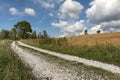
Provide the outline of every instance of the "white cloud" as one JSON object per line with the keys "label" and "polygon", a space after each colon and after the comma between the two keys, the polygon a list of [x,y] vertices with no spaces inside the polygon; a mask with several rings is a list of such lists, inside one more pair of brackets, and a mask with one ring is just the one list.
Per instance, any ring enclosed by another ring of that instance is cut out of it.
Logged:
{"label": "white cloud", "polygon": [[55,15],[53,13],[49,13],[49,16],[53,17]]}
{"label": "white cloud", "polygon": [[72,0],[65,0],[63,4],[61,6],[59,10],[58,16],[61,18],[73,18],[74,19],[79,18],[79,15],[81,11],[83,8],[83,7],[79,2]]}
{"label": "white cloud", "polygon": [[61,21],[60,19],[59,23],[52,23],[51,25],[54,27],[64,27],[68,26],[68,22],[64,21]]}
{"label": "white cloud", "polygon": [[109,22],[115,20],[120,20],[120,0],[95,0],[90,3],[91,7],[92,8],[89,8],[86,12],[89,22],[95,24],[99,24],[103,22]]}
{"label": "white cloud", "polygon": [[38,4],[44,8],[49,9],[51,9],[55,7],[54,5],[55,4],[47,1],[41,0],[31,0],[36,4]]}
{"label": "white cloud", "polygon": [[[108,0],[94,0],[90,3],[91,7],[87,9],[86,13],[88,18],[88,21],[93,24],[99,25],[99,28],[104,31],[105,32],[116,31],[120,31],[120,0],[110,0],[112,1]],[[90,30],[95,31],[93,30],[98,28],[97,26],[95,27],[94,27]]]}
{"label": "white cloud", "polygon": [[100,25],[97,25],[93,27],[90,29],[94,31],[100,30]]}
{"label": "white cloud", "polygon": [[43,7],[48,8],[54,8],[54,4],[52,2],[51,4],[46,2],[42,2]]}
{"label": "white cloud", "polygon": [[71,36],[76,35],[74,36],[79,35],[80,35],[82,31],[86,29],[85,24],[84,26],[84,21],[82,20],[78,21],[72,23],[69,23],[65,21],[59,21],[59,23],[52,23],[51,25],[55,27],[59,27],[63,33],[65,37],[66,36]]}
{"label": "white cloud", "polygon": [[98,30],[100,30],[102,34],[103,30],[99,28],[101,27],[101,25],[97,25],[93,27],[89,30],[88,29],[88,34],[96,34]]}
{"label": "white cloud", "polygon": [[29,15],[34,16],[36,15],[35,11],[33,10],[35,9],[29,8],[25,8],[24,12]]}
{"label": "white cloud", "polygon": [[120,30],[120,20],[117,21],[105,22],[104,22],[91,28],[89,31],[90,34],[95,34],[97,30],[101,30],[102,34],[104,32],[119,32]]}
{"label": "white cloud", "polygon": [[19,13],[17,9],[15,8],[10,8],[9,11],[11,15],[18,15]]}
{"label": "white cloud", "polygon": [[100,24],[100,28],[104,31],[108,32],[115,31],[120,31],[120,20],[116,21],[106,22],[104,22]]}

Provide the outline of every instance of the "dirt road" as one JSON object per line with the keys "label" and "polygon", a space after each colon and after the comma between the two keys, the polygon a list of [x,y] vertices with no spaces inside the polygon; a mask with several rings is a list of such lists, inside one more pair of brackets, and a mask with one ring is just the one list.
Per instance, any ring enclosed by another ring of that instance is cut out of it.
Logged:
{"label": "dirt road", "polygon": [[[120,80],[117,78],[120,78],[120,77],[117,76],[112,74],[107,75],[107,73],[102,73],[96,72],[96,70],[92,68],[90,68],[82,64],[81,64],[81,60],[83,64],[89,65],[93,66],[93,64],[97,66],[98,65],[102,65],[99,67],[104,68],[101,66],[107,67],[103,69],[105,69],[110,71],[114,73],[120,73],[120,68],[116,66],[112,65],[105,64],[98,62],[84,59],[72,56],[64,55],[63,54],[61,55],[54,52],[50,52],[45,50],[40,51],[43,52],[45,52],[43,53],[32,51],[27,50],[20,47],[15,44],[15,42],[14,41],[11,45],[12,49],[18,54],[23,61],[33,69],[33,73],[38,79],[43,80],[118,80],[116,79]],[[36,50],[38,50],[38,48],[37,48],[23,44],[24,43],[19,42],[19,44],[24,46],[32,48]],[[46,53],[47,52],[49,54],[43,54]],[[60,58],[58,58],[59,55]],[[56,56],[57,56],[57,57],[53,57]],[[74,62],[75,60],[76,62]],[[79,64],[78,61],[79,62],[80,62]],[[62,58],[64,59],[61,59]],[[65,59],[67,60],[64,60]],[[67,61],[68,60],[70,61]]]}

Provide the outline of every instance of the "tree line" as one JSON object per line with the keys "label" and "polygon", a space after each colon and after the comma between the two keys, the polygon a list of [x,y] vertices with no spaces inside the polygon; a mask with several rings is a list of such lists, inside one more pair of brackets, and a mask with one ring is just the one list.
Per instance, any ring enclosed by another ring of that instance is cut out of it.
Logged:
{"label": "tree line", "polygon": [[[11,30],[1,30],[0,33],[0,39],[9,39],[13,40],[26,39],[31,39],[44,38],[48,38],[48,35],[46,31],[44,30],[41,34],[41,31],[38,35],[35,30],[34,32],[32,29],[32,28],[31,24],[29,22],[25,21],[21,21],[17,23],[16,23]],[[85,30],[84,33],[86,36],[88,34],[88,30]],[[99,30],[95,32],[99,33],[98,34],[102,31]]]}
{"label": "tree line", "polygon": [[48,35],[46,31],[44,30],[41,34],[41,31],[38,35],[35,30],[34,32],[32,29],[32,27],[29,22],[25,21],[21,21],[17,23],[16,23],[11,30],[5,30],[5,29],[0,31],[0,39],[9,39],[13,40],[26,39],[31,39],[44,38],[48,38]]}

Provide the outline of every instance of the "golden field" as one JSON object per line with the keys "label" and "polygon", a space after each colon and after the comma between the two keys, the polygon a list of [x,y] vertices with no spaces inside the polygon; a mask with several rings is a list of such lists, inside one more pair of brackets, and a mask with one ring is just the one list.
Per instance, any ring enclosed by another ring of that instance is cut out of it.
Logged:
{"label": "golden field", "polygon": [[81,46],[85,45],[92,46],[98,44],[109,44],[116,45],[120,45],[120,32],[113,32],[115,33],[110,33],[96,34],[92,34],[88,35],[90,34],[86,35],[71,37],[67,37],[67,42],[71,45],[77,46]]}

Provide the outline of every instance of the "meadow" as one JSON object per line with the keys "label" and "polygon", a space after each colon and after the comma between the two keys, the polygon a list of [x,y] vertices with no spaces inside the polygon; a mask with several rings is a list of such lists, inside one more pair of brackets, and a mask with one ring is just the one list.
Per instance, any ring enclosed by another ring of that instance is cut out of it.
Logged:
{"label": "meadow", "polygon": [[87,35],[72,37],[56,38],[48,38],[40,39],[36,39],[20,40],[23,42],[30,45],[45,49],[58,52],[65,54],[66,54],[82,57],[88,59],[90,59],[100,61],[106,63],[113,64],[119,66],[120,66],[120,32],[116,32],[118,33],[111,33],[91,35]]}
{"label": "meadow", "polygon": [[28,67],[30,66],[26,66],[15,53],[11,50],[10,45],[12,41],[8,40],[1,40],[0,43],[0,80],[36,80],[36,78],[32,75],[31,71],[32,72],[30,68]]}

